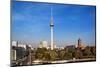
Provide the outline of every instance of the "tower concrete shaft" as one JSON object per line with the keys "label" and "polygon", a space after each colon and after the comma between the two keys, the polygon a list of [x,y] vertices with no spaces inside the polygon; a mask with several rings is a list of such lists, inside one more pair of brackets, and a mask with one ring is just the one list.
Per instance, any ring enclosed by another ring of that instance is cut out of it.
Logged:
{"label": "tower concrete shaft", "polygon": [[55,49],[54,48],[53,37],[53,27],[51,27],[51,50]]}

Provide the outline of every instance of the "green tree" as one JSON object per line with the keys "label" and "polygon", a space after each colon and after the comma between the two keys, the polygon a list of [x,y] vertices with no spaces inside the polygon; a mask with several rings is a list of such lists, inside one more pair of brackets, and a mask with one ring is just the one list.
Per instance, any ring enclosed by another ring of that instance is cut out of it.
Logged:
{"label": "green tree", "polygon": [[80,59],[82,58],[82,53],[80,49],[76,49],[75,52],[75,58]]}
{"label": "green tree", "polygon": [[86,47],[82,52],[83,52],[83,56],[91,56],[92,54],[90,50],[90,47]]}
{"label": "green tree", "polygon": [[56,51],[51,50],[49,53],[50,53],[50,60],[54,61],[55,60],[57,59],[58,55]]}
{"label": "green tree", "polygon": [[66,51],[62,50],[59,52],[59,56],[60,60],[64,60],[66,55],[65,56],[65,52]]}
{"label": "green tree", "polygon": [[37,48],[36,53],[36,55],[35,55],[37,59],[43,59],[44,57],[45,51],[47,51],[47,49],[45,48]]}
{"label": "green tree", "polygon": [[46,51],[43,56],[43,60],[48,61],[50,61],[50,55],[48,51]]}
{"label": "green tree", "polygon": [[93,48],[92,46],[90,50],[93,56],[96,56],[96,47],[94,45]]}

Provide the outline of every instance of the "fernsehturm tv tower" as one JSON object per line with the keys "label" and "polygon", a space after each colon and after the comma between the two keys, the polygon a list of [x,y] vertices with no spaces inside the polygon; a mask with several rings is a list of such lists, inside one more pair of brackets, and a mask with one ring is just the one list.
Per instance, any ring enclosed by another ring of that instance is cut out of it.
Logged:
{"label": "fernsehturm tv tower", "polygon": [[52,6],[51,8],[51,18],[50,22],[51,34],[51,50],[55,49],[54,48],[54,46],[53,39],[54,41],[53,36],[53,29],[54,25],[53,20],[52,10]]}

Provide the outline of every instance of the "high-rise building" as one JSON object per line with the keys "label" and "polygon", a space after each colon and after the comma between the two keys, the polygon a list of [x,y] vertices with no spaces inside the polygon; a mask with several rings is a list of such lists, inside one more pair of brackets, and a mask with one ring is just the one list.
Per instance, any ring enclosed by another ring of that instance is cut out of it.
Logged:
{"label": "high-rise building", "polygon": [[79,37],[78,42],[78,46],[80,49],[81,45],[81,39]]}
{"label": "high-rise building", "polygon": [[47,48],[48,43],[46,42],[48,41],[42,41],[41,43],[40,41],[39,48]]}
{"label": "high-rise building", "polygon": [[42,48],[42,43],[40,43],[39,46],[39,48]]}
{"label": "high-rise building", "polygon": [[76,48],[84,49],[85,47],[82,43],[81,39],[79,38],[77,43]]}
{"label": "high-rise building", "polygon": [[14,60],[12,61],[16,60],[16,50],[12,49],[11,54],[11,60]]}
{"label": "high-rise building", "polygon": [[83,49],[85,49],[86,46],[84,45],[83,44],[80,38],[78,40],[78,44],[77,42],[76,48]]}
{"label": "high-rise building", "polygon": [[26,49],[26,44],[18,44],[18,47],[22,47],[22,48]]}
{"label": "high-rise building", "polygon": [[54,41],[53,34],[53,30],[54,26],[53,19],[52,8],[51,9],[51,19],[50,23],[51,33],[51,50],[55,49],[54,48],[54,46],[53,39]]}
{"label": "high-rise building", "polygon": [[14,46],[18,46],[18,42],[16,41],[12,41],[12,44],[10,45]]}
{"label": "high-rise building", "polygon": [[47,41],[43,41],[43,43],[42,41],[43,47],[47,47]]}

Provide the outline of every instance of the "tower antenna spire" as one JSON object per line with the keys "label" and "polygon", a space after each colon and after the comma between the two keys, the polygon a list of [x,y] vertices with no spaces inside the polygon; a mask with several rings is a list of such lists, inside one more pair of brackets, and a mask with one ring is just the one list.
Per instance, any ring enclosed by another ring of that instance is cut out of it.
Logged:
{"label": "tower antenna spire", "polygon": [[52,10],[52,5],[51,8],[51,19],[53,19]]}
{"label": "tower antenna spire", "polygon": [[51,20],[50,25],[53,26],[54,26],[53,21],[53,9],[51,5],[51,13],[50,11],[51,15]]}

